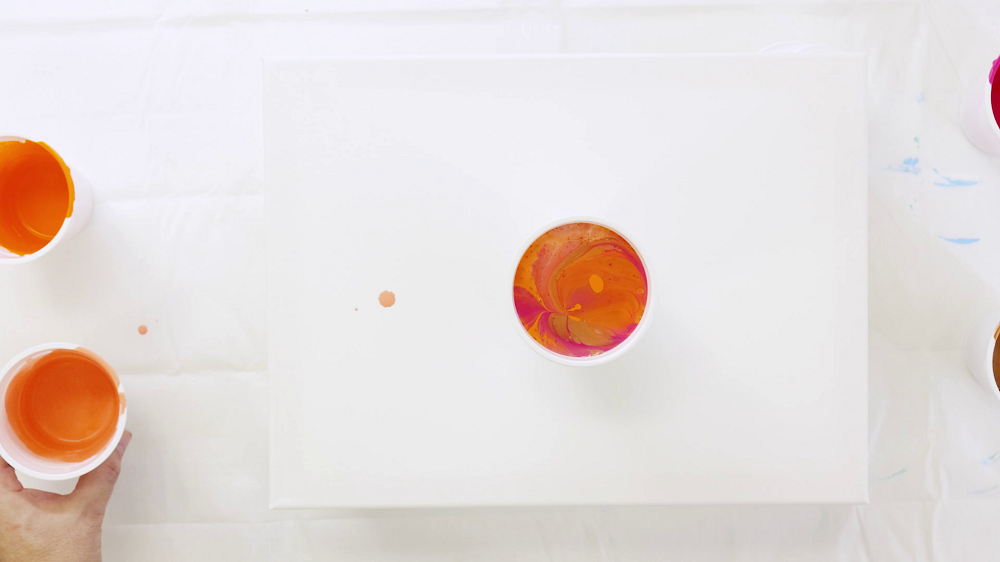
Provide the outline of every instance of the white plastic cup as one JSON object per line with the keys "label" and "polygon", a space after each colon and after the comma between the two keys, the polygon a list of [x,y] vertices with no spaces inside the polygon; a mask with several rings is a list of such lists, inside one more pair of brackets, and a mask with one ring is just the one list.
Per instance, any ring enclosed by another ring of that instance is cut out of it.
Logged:
{"label": "white plastic cup", "polygon": [[6,408],[0,403],[0,455],[7,463],[18,471],[31,477],[47,481],[58,481],[74,479],[93,470],[102,464],[116,448],[125,430],[127,414],[127,407],[124,400],[124,389],[115,371],[94,353],[76,344],[59,342],[43,344],[27,349],[16,356],[6,364],[0,372],[0,395],[5,403],[7,390],[13,378],[27,362],[58,349],[87,351],[92,357],[98,359],[117,384],[118,391],[123,400],[114,435],[102,450],[86,460],[77,462],[60,462],[41,457],[30,451],[15,434],[8,420]]}
{"label": "white plastic cup", "polygon": [[[1000,155],[1000,130],[993,112],[991,101],[992,82],[995,72],[992,68],[990,74],[984,73],[977,76],[966,88],[961,107],[961,120],[963,129],[968,139],[983,152],[993,155]],[[994,70],[1000,59],[994,62]]]}
{"label": "white plastic cup", "polygon": [[995,308],[985,313],[976,320],[967,334],[963,351],[964,359],[968,369],[975,379],[981,383],[991,395],[1000,401],[1000,389],[995,378],[993,366],[997,343],[997,338],[1000,333],[1000,308]]}
{"label": "white plastic cup", "polygon": [[[71,238],[83,230],[89,221],[92,214],[93,204],[92,190],[90,184],[77,173],[73,173],[72,163],[64,156],[62,152],[56,151],[70,172],[74,190],[73,213],[65,219],[56,235],[44,247],[33,253],[20,256],[0,246],[0,265],[14,265],[27,263],[36,260],[48,253],[61,242]],[[0,136],[0,142],[11,141],[23,142],[30,139],[18,136]]]}
{"label": "white plastic cup", "polygon": [[[601,365],[617,359],[633,348],[648,328],[654,308],[657,292],[654,288],[654,279],[649,262],[644,256],[640,247],[635,238],[625,232],[619,227],[604,219],[585,216],[576,216],[557,220],[540,228],[526,239],[517,252],[508,278],[511,291],[510,312],[517,331],[528,346],[544,357],[558,364],[581,367]],[[523,326],[516,310],[512,289],[518,266],[525,252],[538,238],[553,228],[574,223],[590,223],[605,227],[622,236],[635,250],[645,271],[647,284],[646,291],[647,299],[642,318],[631,334],[617,346],[606,352],[597,355],[586,357],[565,356],[552,351],[535,341]]]}

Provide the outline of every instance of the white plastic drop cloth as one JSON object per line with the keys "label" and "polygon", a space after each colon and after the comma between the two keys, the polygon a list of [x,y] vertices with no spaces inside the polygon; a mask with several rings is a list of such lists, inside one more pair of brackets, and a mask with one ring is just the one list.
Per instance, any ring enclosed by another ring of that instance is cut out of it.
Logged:
{"label": "white plastic drop cloth", "polygon": [[[93,222],[80,236],[33,264],[0,270],[0,361],[42,341],[74,341],[94,349],[116,366],[127,388],[134,439],[107,517],[104,540],[107,561],[420,560],[992,560],[1000,553],[1000,405],[968,375],[959,352],[964,332],[979,312],[1000,302],[1000,164],[967,143],[957,123],[963,83],[985,74],[1000,51],[1000,5],[992,0],[833,1],[562,0],[182,1],[4,2],[0,6],[0,132],[47,141],[95,186]],[[870,506],[813,506],[526,509],[383,512],[268,512],[267,507],[267,385],[262,178],[262,56],[458,53],[751,52],[785,39],[869,52],[870,176]]]}

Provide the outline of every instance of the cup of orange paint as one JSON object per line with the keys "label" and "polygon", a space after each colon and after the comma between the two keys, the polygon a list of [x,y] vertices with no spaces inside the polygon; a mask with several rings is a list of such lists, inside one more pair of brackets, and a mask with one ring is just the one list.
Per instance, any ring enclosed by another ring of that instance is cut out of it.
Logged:
{"label": "cup of orange paint", "polygon": [[961,106],[961,120],[963,129],[968,139],[978,148],[982,151],[992,155],[1000,155],[1000,81],[996,80],[997,71],[1000,66],[1000,57],[993,62],[989,73],[982,72],[968,85]]}
{"label": "cup of orange paint", "polygon": [[30,262],[44,255],[61,242],[77,234],[86,226],[92,211],[92,195],[89,185],[78,176],[72,173],[64,160],[53,148],[42,142],[36,142],[17,136],[0,136],[0,265],[12,265]]}
{"label": "cup of orange paint", "polygon": [[967,333],[963,350],[964,360],[969,371],[973,376],[986,390],[990,394],[1000,401],[1000,348],[997,344],[1000,337],[1000,308],[995,308],[986,312],[977,319]]}
{"label": "cup of orange paint", "polygon": [[25,474],[43,480],[67,480],[78,477],[98,467],[115,449],[125,430],[127,411],[123,387],[114,369],[96,354],[78,345],[67,343],[47,343],[27,349],[8,362],[0,372],[0,393],[3,397],[3,407],[0,411],[0,454],[11,466]]}
{"label": "cup of orange paint", "polygon": [[650,266],[632,237],[624,234],[620,228],[603,219],[592,217],[568,217],[545,225],[528,237],[517,252],[513,269],[513,301],[511,309],[518,333],[531,348],[544,357],[559,364],[574,366],[591,366],[603,364],[620,357],[635,346],[649,325],[655,297]]}

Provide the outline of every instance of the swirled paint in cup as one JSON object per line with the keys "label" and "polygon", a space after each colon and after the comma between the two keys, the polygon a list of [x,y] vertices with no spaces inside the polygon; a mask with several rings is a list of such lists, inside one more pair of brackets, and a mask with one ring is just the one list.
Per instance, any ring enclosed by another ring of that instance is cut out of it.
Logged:
{"label": "swirled paint in cup", "polygon": [[582,358],[604,354],[623,343],[636,329],[645,313],[648,296],[647,272],[636,250],[624,237],[607,227],[589,222],[574,222],[554,227],[535,239],[523,254],[516,268],[513,285],[514,306],[520,323],[533,340],[548,350],[562,356]]}

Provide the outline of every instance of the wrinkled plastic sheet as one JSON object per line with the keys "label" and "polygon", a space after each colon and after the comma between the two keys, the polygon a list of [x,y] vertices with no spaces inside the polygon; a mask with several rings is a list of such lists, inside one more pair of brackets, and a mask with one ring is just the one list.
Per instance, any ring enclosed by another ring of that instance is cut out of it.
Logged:
{"label": "wrinkled plastic sheet", "polygon": [[[987,0],[841,1],[563,1],[439,0],[200,2],[7,2],[0,5],[0,121],[4,133],[46,140],[95,186],[93,222],[82,234],[37,262],[0,271],[0,359],[43,341],[73,341],[97,350],[118,368],[128,393],[133,441],[105,523],[106,561],[328,560],[952,560],[989,558],[1000,546],[1000,407],[967,373],[959,351],[965,330],[981,311],[1000,302],[1000,161],[982,155],[964,139],[957,120],[962,85],[986,72],[999,51],[1000,5]],[[870,505],[521,509],[349,512],[269,512],[267,508],[267,386],[262,169],[262,60],[264,56],[457,53],[750,52],[786,39],[869,52],[870,178]]]}

